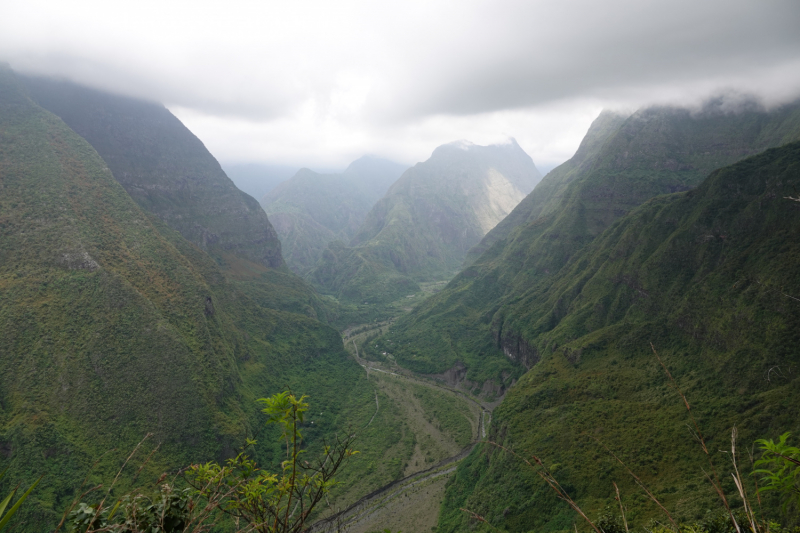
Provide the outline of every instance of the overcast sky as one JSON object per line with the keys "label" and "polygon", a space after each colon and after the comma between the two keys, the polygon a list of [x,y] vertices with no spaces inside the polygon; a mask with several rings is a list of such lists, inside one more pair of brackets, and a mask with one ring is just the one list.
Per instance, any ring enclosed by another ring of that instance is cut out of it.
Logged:
{"label": "overcast sky", "polygon": [[337,0],[247,1],[139,1],[0,0],[0,58],[19,71],[64,76],[82,84],[164,102],[221,161],[258,161],[311,167],[340,168],[367,152],[410,164],[426,159],[437,145],[461,138],[484,144],[514,136],[539,166],[548,168],[571,157],[591,121],[604,107],[633,108],[652,102],[696,103],[719,91],[758,94],[769,106],[800,96],[800,0],[675,0],[441,1],[387,0],[355,2]]}

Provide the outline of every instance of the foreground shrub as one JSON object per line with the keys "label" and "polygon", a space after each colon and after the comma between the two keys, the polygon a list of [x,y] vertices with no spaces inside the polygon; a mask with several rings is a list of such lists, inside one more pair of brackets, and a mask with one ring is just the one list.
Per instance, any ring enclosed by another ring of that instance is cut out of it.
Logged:
{"label": "foreground shrub", "polygon": [[[281,441],[285,443],[286,459],[281,464],[281,472],[275,473],[261,468],[247,454],[247,449],[257,443],[249,439],[244,450],[223,465],[213,462],[188,467],[171,481],[161,484],[167,476],[162,476],[158,493],[150,494],[136,489],[119,499],[112,505],[105,504],[112,488],[98,504],[75,503],[68,511],[62,523],[70,533],[118,532],[123,533],[203,533],[223,524],[227,530],[267,533],[298,533],[305,530],[309,517],[336,482],[333,476],[356,451],[349,449],[355,436],[351,435],[325,446],[320,456],[310,460],[305,460],[300,426],[309,407],[305,396],[298,398],[289,391],[260,400],[270,423],[278,424],[282,428]],[[175,483],[184,479],[190,487],[178,489]]]}

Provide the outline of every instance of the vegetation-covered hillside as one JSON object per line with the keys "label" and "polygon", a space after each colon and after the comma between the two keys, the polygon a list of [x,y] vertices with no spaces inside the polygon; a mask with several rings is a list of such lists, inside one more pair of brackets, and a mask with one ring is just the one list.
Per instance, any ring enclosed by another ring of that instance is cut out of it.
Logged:
{"label": "vegetation-covered hillside", "polygon": [[[688,522],[703,518],[707,510],[722,508],[702,469],[710,469],[700,447],[687,428],[687,411],[650,348],[651,341],[689,400],[733,503],[737,506],[728,457],[717,450],[730,448],[730,428],[739,427],[739,449],[749,448],[755,438],[800,430],[795,407],[800,401],[800,382],[796,374],[800,336],[800,203],[791,199],[800,189],[800,143],[792,143],[714,172],[695,190],[653,199],[618,221],[570,261],[563,270],[506,309],[507,321],[524,333],[538,362],[510,390],[495,414],[491,437],[513,449],[542,457],[558,479],[592,516],[598,516],[605,505],[614,504],[612,480],[620,485],[629,520],[638,526],[661,514],[596,438],[631,467],[676,517]],[[576,515],[539,478],[505,453],[486,445],[462,465],[447,494],[439,531],[463,531],[467,520],[460,506],[479,512],[507,531],[550,531],[570,529]],[[777,516],[773,501],[763,500],[765,513]],[[738,459],[748,465],[745,451]]]}
{"label": "vegetation-covered hillside", "polygon": [[229,280],[237,284],[262,306],[300,313],[328,322],[337,317],[337,311],[321,299],[309,286],[286,269],[281,253],[281,243],[267,216],[253,198],[237,189],[199,139],[162,105],[106,93],[67,82],[44,78],[20,77],[35,101],[61,118],[96,149],[116,179],[144,210],[155,215],[212,257]]}
{"label": "vegetation-covered hillside", "polygon": [[301,169],[290,179],[282,183],[262,198],[261,202],[281,239],[283,256],[291,269],[301,275],[307,274],[316,264],[328,244],[336,240],[348,243],[356,233],[371,208],[408,167],[380,158],[366,156],[354,161],[342,174],[320,174],[308,169]]}
{"label": "vegetation-covered hillside", "polygon": [[162,105],[94,90],[67,82],[43,78],[25,77],[24,83],[37,103],[58,116],[72,129],[89,142],[102,157],[115,177],[138,204],[177,230],[186,238],[222,262],[229,253],[275,269],[283,264],[278,237],[267,218],[255,199],[237,189],[199,139]]}
{"label": "vegetation-covered hillside", "polygon": [[147,433],[153,433],[150,443],[161,447],[139,479],[148,486],[162,473],[196,462],[229,457],[250,435],[262,442],[255,449],[261,462],[272,463],[279,459],[254,400],[290,387],[296,392],[309,394],[315,408],[314,424],[304,429],[307,445],[313,449],[342,429],[363,427],[374,417],[373,423],[359,434],[367,445],[354,463],[348,487],[361,482],[365,492],[398,476],[401,466],[381,461],[386,450],[403,437],[400,426],[385,412],[375,418],[375,394],[360,368],[344,351],[338,332],[307,316],[272,309],[259,303],[263,293],[245,292],[228,280],[213,258],[134,202],[95,150],[57,117],[33,103],[12,71],[0,69],[0,339],[0,460],[8,469],[2,490],[45,473],[45,478],[18,515],[29,530],[52,530],[94,461],[103,456],[89,483],[108,482],[134,445]]}
{"label": "vegetation-covered hillside", "polygon": [[550,286],[554,277],[614,221],[651,197],[696,187],[711,170],[773,146],[800,138],[800,106],[794,104],[768,112],[755,108],[723,111],[719,102],[711,102],[700,112],[674,108],[646,108],[625,119],[611,114],[601,114],[575,158],[554,170],[508,218],[520,224],[512,228],[505,224],[487,238],[495,242],[443,290],[398,322],[392,334],[386,338],[392,345],[378,343],[378,351],[389,351],[400,363],[422,372],[440,372],[459,363],[466,365],[466,379],[478,384],[488,379],[495,382],[493,390],[506,387],[539,359],[535,337],[529,336],[530,326],[517,316],[517,302],[529,301],[541,286]]}
{"label": "vegetation-covered hillside", "polygon": [[513,139],[504,145],[479,146],[462,141],[442,146],[434,151],[430,159],[407,170],[388,192],[371,210],[348,247],[336,243],[327,249],[312,275],[321,290],[351,301],[389,301],[418,290],[417,282],[450,278],[460,267],[468,250],[512,210],[536,184],[541,177],[532,160]]}

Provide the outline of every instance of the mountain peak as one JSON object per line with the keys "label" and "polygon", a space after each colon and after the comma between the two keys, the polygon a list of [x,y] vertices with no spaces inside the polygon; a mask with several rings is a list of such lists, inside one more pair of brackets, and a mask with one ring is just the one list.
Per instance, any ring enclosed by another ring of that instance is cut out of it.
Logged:
{"label": "mountain peak", "polygon": [[417,281],[448,278],[458,269],[467,251],[501,220],[530,192],[541,177],[532,160],[518,145],[513,138],[499,145],[480,146],[465,140],[456,141],[437,147],[429,159],[407,170],[372,209],[350,243],[351,248],[331,250],[316,267],[313,278],[322,290],[353,301],[390,301],[414,287]]}
{"label": "mountain peak", "polygon": [[462,140],[457,140],[447,144],[446,146],[448,146],[462,150],[467,151],[471,149],[477,145],[465,139],[460,139]]}
{"label": "mountain peak", "polygon": [[530,160],[530,156],[520,147],[515,138],[508,137],[504,140],[499,142],[486,145],[477,144],[465,139],[456,140],[442,145],[436,148],[433,152],[430,159],[436,159],[440,157],[458,157],[458,154],[468,154],[472,157],[492,156],[509,157],[523,157]]}

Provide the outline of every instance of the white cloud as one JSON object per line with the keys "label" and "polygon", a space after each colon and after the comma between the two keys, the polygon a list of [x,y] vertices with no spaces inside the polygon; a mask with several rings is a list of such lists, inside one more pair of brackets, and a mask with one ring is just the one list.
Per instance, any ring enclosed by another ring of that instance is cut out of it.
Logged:
{"label": "white cloud", "polygon": [[461,138],[482,145],[502,143],[512,136],[540,167],[549,168],[571,157],[592,121],[603,108],[598,101],[558,102],[533,109],[509,110],[460,116],[434,115],[416,120],[390,124],[379,122],[334,120],[312,108],[301,109],[291,116],[260,122],[212,115],[185,108],[171,107],[172,111],[204,142],[211,152],[224,161],[266,161],[281,164],[343,169],[353,160],[367,153],[378,154],[410,165],[428,158],[435,147]]}
{"label": "white cloud", "polygon": [[464,0],[386,2],[307,0],[296,2],[231,0],[224,2],[193,1],[31,0],[0,3],[0,58],[22,71],[63,76],[87,85],[164,102],[222,159],[257,160],[306,165],[341,166],[363,153],[372,152],[410,162],[423,159],[439,144],[463,137],[484,145],[487,139],[513,135],[539,164],[565,159],[574,151],[591,118],[602,106],[635,106],[648,102],[695,102],[720,89],[758,93],[769,103],[796,97],[800,91],[800,4],[795,0],[675,0],[656,2],[625,0],[562,0],[558,1]]}

